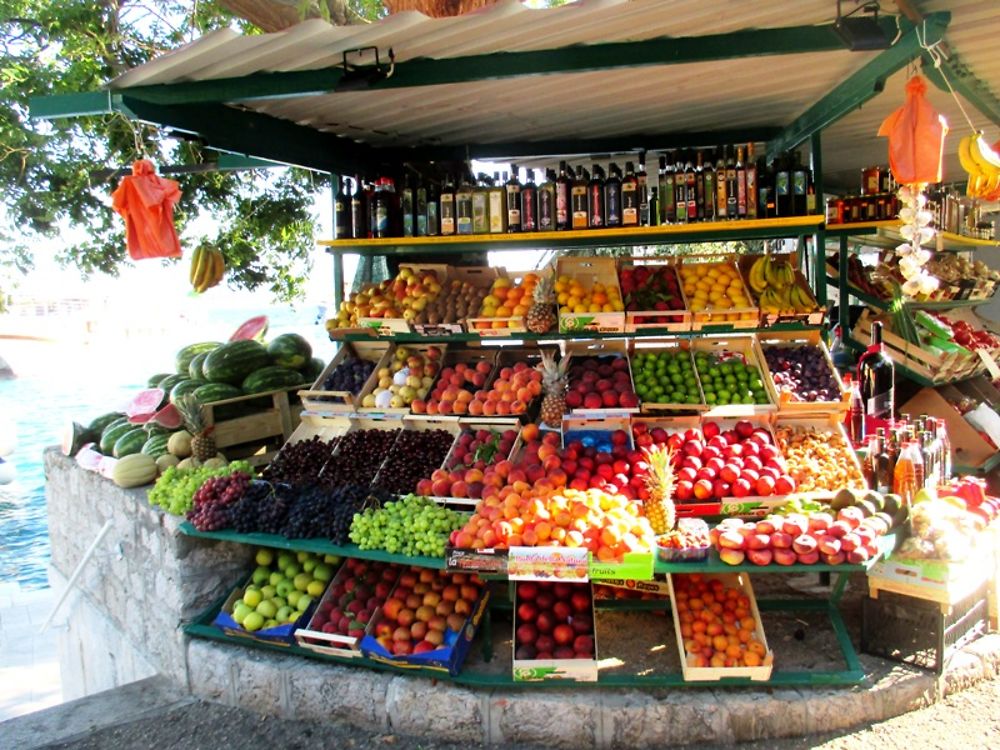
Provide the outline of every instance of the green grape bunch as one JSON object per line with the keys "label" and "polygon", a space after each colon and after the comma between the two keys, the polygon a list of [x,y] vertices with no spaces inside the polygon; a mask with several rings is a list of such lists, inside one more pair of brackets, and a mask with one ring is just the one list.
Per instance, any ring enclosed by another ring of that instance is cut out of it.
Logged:
{"label": "green grape bunch", "polygon": [[378,509],[373,508],[354,515],[349,538],[363,550],[381,549],[393,554],[416,556],[443,557],[448,539],[452,531],[462,528],[467,519],[466,515],[446,508],[425,497],[410,494],[397,501],[388,502]]}
{"label": "green grape bunch", "polygon": [[148,492],[148,500],[151,505],[160,507],[172,515],[184,516],[193,506],[193,497],[198,490],[209,478],[227,476],[237,472],[247,473],[252,479],[255,475],[253,467],[246,461],[231,461],[228,466],[217,468],[208,468],[204,467],[181,469],[172,466],[167,468]]}

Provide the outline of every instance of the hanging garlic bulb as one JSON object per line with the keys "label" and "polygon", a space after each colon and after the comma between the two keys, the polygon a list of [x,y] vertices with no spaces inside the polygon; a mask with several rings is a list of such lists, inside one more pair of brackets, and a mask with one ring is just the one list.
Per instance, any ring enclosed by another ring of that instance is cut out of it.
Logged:
{"label": "hanging garlic bulb", "polygon": [[900,235],[905,241],[896,247],[895,254],[899,260],[898,267],[905,281],[901,286],[902,293],[910,298],[919,294],[929,295],[938,289],[939,280],[928,273],[925,266],[932,257],[932,252],[921,247],[935,238],[936,230],[929,226],[934,217],[930,211],[924,210],[928,199],[921,191],[923,185],[903,185],[897,193],[903,207],[899,210],[899,218],[901,222]]}

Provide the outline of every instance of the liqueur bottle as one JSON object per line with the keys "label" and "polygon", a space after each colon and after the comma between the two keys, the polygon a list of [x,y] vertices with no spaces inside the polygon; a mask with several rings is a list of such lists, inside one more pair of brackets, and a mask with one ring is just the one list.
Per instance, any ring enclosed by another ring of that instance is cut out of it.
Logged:
{"label": "liqueur bottle", "polygon": [[546,170],[545,181],[539,188],[538,193],[538,231],[554,231],[556,227],[556,176],[553,170]]}
{"label": "liqueur bottle", "polygon": [[681,154],[675,166],[674,196],[675,210],[675,221],[678,223],[686,223],[688,220],[688,198],[687,189],[688,181],[683,159],[685,159]]}
{"label": "liqueur bottle", "polygon": [[727,147],[726,162],[726,183],[727,205],[727,217],[731,220],[739,218],[738,207],[738,194],[736,165],[733,156],[732,146]]}
{"label": "liqueur bottle", "polygon": [[509,233],[518,233],[522,231],[521,194],[522,187],[519,178],[519,171],[517,165],[512,163],[511,166],[511,176],[505,183],[505,195],[507,210],[507,224],[506,231]]}
{"label": "liqueur bottle", "polygon": [[718,149],[718,156],[716,164],[716,220],[723,220],[729,218],[728,209],[728,200],[727,189],[726,168],[724,158],[724,148]]}
{"label": "liqueur bottle", "polygon": [[605,198],[604,194],[605,182],[602,168],[595,163],[592,168],[592,176],[588,183],[589,205],[589,226],[592,228],[603,228],[605,225]]}
{"label": "liqueur bottle", "polygon": [[703,221],[715,221],[717,208],[716,202],[715,169],[710,155],[708,163],[704,165],[701,177],[703,187],[704,201],[704,209],[701,215]]}
{"label": "liqueur bottle", "polygon": [[639,209],[638,180],[634,170],[634,165],[631,161],[627,161],[624,176],[621,182],[621,204],[622,226],[634,227],[639,225]]}
{"label": "liqueur bottle", "polygon": [[686,221],[691,222],[697,221],[699,217],[697,202],[697,190],[698,176],[692,161],[692,155],[688,150],[685,165],[686,196],[687,200]]}
{"label": "liqueur bottle", "polygon": [[743,147],[737,147],[736,170],[737,212],[738,217],[742,219],[746,218],[748,209],[746,169],[743,160]]}
{"label": "liqueur bottle", "polygon": [[659,186],[660,220],[662,224],[669,224],[676,221],[675,189],[675,165],[672,151],[668,151],[666,155],[660,157]]}
{"label": "liqueur bottle", "polygon": [[753,142],[747,144],[746,185],[746,192],[747,210],[746,215],[748,219],[754,219],[758,218],[758,201],[759,197],[758,172],[758,168],[754,158],[754,151]]}
{"label": "liqueur bottle", "polygon": [[534,232],[538,230],[538,190],[534,178],[534,170],[527,170],[526,181],[520,190],[520,197],[521,209],[520,214],[522,231],[527,232]]}
{"label": "liqueur bottle", "polygon": [[611,163],[605,183],[605,224],[608,228],[622,226],[622,182],[619,168],[616,163]]}
{"label": "liqueur bottle", "polygon": [[567,173],[567,161],[561,161],[559,165],[559,174],[555,184],[555,230],[566,230],[571,228],[571,180]]}
{"label": "liqueur bottle", "polygon": [[697,220],[704,221],[706,217],[706,200],[704,178],[705,173],[703,152],[699,149],[696,153],[695,174],[695,184],[696,208],[695,215]]}
{"label": "liqueur bottle", "polygon": [[646,170],[645,163],[646,153],[641,151],[639,158],[639,168],[636,174],[637,182],[637,189],[639,204],[639,225],[644,226],[651,226],[650,196],[649,194],[648,177]]}
{"label": "liqueur bottle", "polygon": [[584,173],[584,169],[580,167],[571,184],[571,223],[572,229],[586,229],[589,225],[588,183]]}

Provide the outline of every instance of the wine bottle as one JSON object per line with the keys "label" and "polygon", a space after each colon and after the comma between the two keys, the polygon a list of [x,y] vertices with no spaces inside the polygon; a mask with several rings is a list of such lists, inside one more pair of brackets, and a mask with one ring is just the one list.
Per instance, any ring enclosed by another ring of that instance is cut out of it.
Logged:
{"label": "wine bottle", "polygon": [[334,233],[335,239],[346,239],[352,237],[352,215],[351,198],[346,191],[346,181],[344,177],[339,177],[339,188],[334,200]]}
{"label": "wine bottle", "polygon": [[588,186],[582,165],[574,176],[571,186],[571,223],[572,229],[587,229],[589,225],[589,213]]}
{"label": "wine bottle", "polygon": [[473,233],[473,187],[468,176],[463,174],[461,183],[456,190],[455,195],[455,212],[456,234],[468,235]]}
{"label": "wine bottle", "polygon": [[415,204],[415,198],[410,174],[404,175],[404,182],[401,195],[401,208],[402,234],[405,238],[414,236],[415,230],[414,214]]}
{"label": "wine bottle", "polygon": [[621,183],[621,200],[622,226],[634,227],[639,225],[639,211],[638,182],[632,161],[626,161],[625,173]]}
{"label": "wine bottle", "polygon": [[455,235],[457,228],[456,196],[451,174],[447,174],[441,190],[440,199],[440,232],[442,236]]}
{"label": "wine bottle", "polygon": [[661,213],[660,205],[659,192],[657,186],[649,187],[649,210],[650,226],[659,226]]}
{"label": "wine bottle", "polygon": [[517,165],[512,163],[511,166],[511,176],[505,183],[505,196],[507,208],[507,224],[506,231],[509,233],[518,233],[522,231],[521,199],[521,191],[522,187],[519,178],[519,171]]}
{"label": "wine bottle", "polygon": [[792,205],[791,214],[796,216],[807,214],[808,179],[806,167],[801,163],[801,152],[795,152],[793,171],[791,175],[792,199]]}
{"label": "wine bottle", "polygon": [[611,163],[605,183],[605,226],[610,227],[619,227],[622,223],[622,182],[619,168],[616,163]]}
{"label": "wine bottle", "polygon": [[747,211],[746,215],[748,219],[754,219],[758,218],[758,201],[759,197],[758,172],[758,168],[754,158],[754,145],[751,141],[747,146],[746,179],[746,191]]}
{"label": "wine bottle", "polygon": [[534,180],[534,170],[527,170],[526,182],[521,188],[520,192],[521,210],[521,227],[523,232],[535,232],[538,228],[538,190]]}
{"label": "wine bottle", "polygon": [[686,160],[684,170],[685,174],[687,206],[686,213],[686,222],[692,222],[697,221],[699,216],[697,202],[697,188],[698,176],[693,165],[691,152],[687,151]]}
{"label": "wine bottle", "polygon": [[571,228],[571,208],[570,179],[567,173],[567,165],[566,161],[560,161],[559,168],[559,175],[555,183],[555,230],[566,230]]}
{"label": "wine bottle", "polygon": [[661,224],[668,224],[676,221],[675,189],[675,170],[673,156],[673,152],[667,152],[666,156],[660,156],[660,186],[659,195]]}
{"label": "wine bottle", "polygon": [[391,200],[388,187],[388,178],[382,177],[377,180],[372,202],[373,238],[386,238],[392,236],[392,219]]}
{"label": "wine bottle", "polygon": [[605,182],[603,178],[602,171],[600,165],[594,164],[592,168],[592,177],[588,183],[589,203],[589,226],[592,228],[601,228],[605,226],[605,213],[604,192]]}
{"label": "wine bottle", "polygon": [[436,236],[440,234],[440,195],[439,190],[435,182],[431,181],[427,187],[426,196],[426,206],[425,217],[426,231],[428,236]]}
{"label": "wine bottle", "polygon": [[703,159],[703,153],[701,149],[696,152],[695,173],[695,191],[696,201],[695,220],[704,221],[706,216],[706,200],[704,178],[705,169]]}
{"label": "wine bottle", "polygon": [[723,220],[728,218],[728,202],[727,189],[726,170],[724,158],[724,149],[720,147],[717,151],[716,172],[715,180],[716,188],[716,216],[717,220]]}
{"label": "wine bottle", "polygon": [[554,170],[546,170],[544,183],[539,187],[538,196],[538,231],[554,231],[556,227],[556,176]]}
{"label": "wine bottle", "polygon": [[737,205],[737,216],[742,219],[745,219],[747,215],[747,188],[746,171],[743,159],[743,148],[737,146],[736,171]]}
{"label": "wine bottle", "polygon": [[894,368],[891,360],[885,353],[882,341],[882,324],[876,320],[872,325],[872,343],[858,361],[857,370],[865,416],[865,434],[873,433],[879,423],[893,419],[894,409]]}
{"label": "wine bottle", "polygon": [[364,188],[360,177],[354,175],[353,182],[354,189],[351,198],[351,236],[356,239],[368,237],[367,229],[368,223],[366,212]]}
{"label": "wine bottle", "polygon": [[787,157],[778,157],[775,162],[774,185],[774,194],[775,208],[774,215],[780,217],[792,215],[790,174]]}
{"label": "wine bottle", "polygon": [[646,155],[644,151],[639,155],[639,168],[636,174],[637,182],[637,189],[639,205],[639,223],[642,227],[651,225],[651,218],[649,198],[649,194],[648,177],[645,166],[645,161]]}

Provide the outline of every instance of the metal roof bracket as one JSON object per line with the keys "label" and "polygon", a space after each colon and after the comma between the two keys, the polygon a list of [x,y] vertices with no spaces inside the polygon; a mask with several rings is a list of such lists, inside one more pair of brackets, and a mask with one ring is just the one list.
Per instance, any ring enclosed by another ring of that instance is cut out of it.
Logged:
{"label": "metal roof bracket", "polygon": [[[344,71],[334,90],[338,92],[364,90],[369,88],[374,84],[387,79],[393,75],[395,68],[395,57],[393,49],[390,47],[387,54],[388,58],[388,64],[383,66],[377,46],[366,46],[343,51],[341,67]],[[374,65],[353,65],[348,62],[348,56],[354,54],[363,55],[369,51],[374,51],[375,61]]]}

